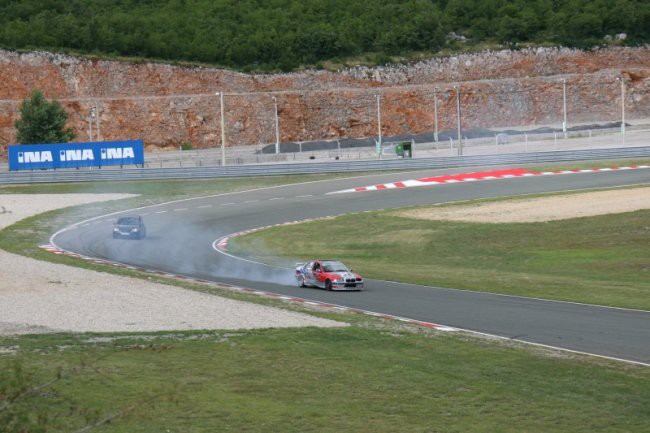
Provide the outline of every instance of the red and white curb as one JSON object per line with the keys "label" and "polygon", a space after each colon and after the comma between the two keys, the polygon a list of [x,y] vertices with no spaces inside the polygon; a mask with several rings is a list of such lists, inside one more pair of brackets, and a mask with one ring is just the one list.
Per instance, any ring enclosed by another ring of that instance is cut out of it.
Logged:
{"label": "red and white curb", "polygon": [[471,182],[522,177],[574,174],[644,169],[648,169],[650,166],[646,165],[633,166],[569,170],[538,172],[520,168],[464,173],[432,177],[400,181],[396,182],[353,188],[329,193],[331,194],[357,192],[374,191],[390,189],[396,189],[421,186],[431,186],[445,184],[464,182]]}
{"label": "red and white curb", "polygon": [[[167,278],[207,285],[236,292],[256,295],[269,299],[273,299],[313,307],[325,311],[332,311],[365,315],[390,320],[397,321],[408,324],[447,332],[458,331],[458,329],[433,323],[365,310],[323,302],[317,301],[249,288],[243,287],[180,275],[134,266],[102,259],[98,259],[63,250],[52,244],[40,245],[40,248],[52,253],[87,260],[98,264],[107,265],[143,272]],[[298,223],[297,222],[282,224],[282,225]],[[261,229],[246,231],[249,232],[256,231]]]}

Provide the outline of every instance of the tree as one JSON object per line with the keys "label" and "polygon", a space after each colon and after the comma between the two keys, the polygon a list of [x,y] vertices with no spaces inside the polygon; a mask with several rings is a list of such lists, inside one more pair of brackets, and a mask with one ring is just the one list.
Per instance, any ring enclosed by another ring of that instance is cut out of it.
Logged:
{"label": "tree", "polygon": [[21,117],[14,123],[17,130],[17,141],[22,144],[55,143],[62,143],[67,142],[75,138],[75,132],[70,128],[65,128],[68,117],[58,101],[55,100],[48,102],[40,90],[33,90],[29,98],[23,101],[20,108]]}

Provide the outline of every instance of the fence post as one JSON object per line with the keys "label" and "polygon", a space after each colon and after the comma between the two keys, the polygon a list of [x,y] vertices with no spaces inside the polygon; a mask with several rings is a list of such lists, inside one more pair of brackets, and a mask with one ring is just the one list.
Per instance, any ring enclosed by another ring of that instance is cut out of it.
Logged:
{"label": "fence post", "polygon": [[524,133],[525,141],[525,154],[527,151],[527,146],[528,140],[527,133]]}

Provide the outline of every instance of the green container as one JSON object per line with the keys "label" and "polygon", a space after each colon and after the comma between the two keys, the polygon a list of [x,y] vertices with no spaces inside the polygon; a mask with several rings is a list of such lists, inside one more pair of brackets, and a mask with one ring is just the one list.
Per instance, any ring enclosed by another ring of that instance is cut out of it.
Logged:
{"label": "green container", "polygon": [[397,156],[404,158],[411,158],[412,156],[412,143],[410,142],[400,142],[395,145],[395,152]]}

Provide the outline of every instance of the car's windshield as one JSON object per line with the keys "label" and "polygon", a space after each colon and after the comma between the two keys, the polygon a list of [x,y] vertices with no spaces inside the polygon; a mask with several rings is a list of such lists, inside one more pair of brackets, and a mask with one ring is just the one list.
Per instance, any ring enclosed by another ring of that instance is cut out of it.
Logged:
{"label": "car's windshield", "polygon": [[122,217],[118,219],[117,224],[124,225],[138,225],[140,220],[136,217]]}
{"label": "car's windshield", "polygon": [[341,272],[348,271],[347,267],[342,263],[337,261],[329,261],[327,262],[323,262],[323,270],[327,272]]}

